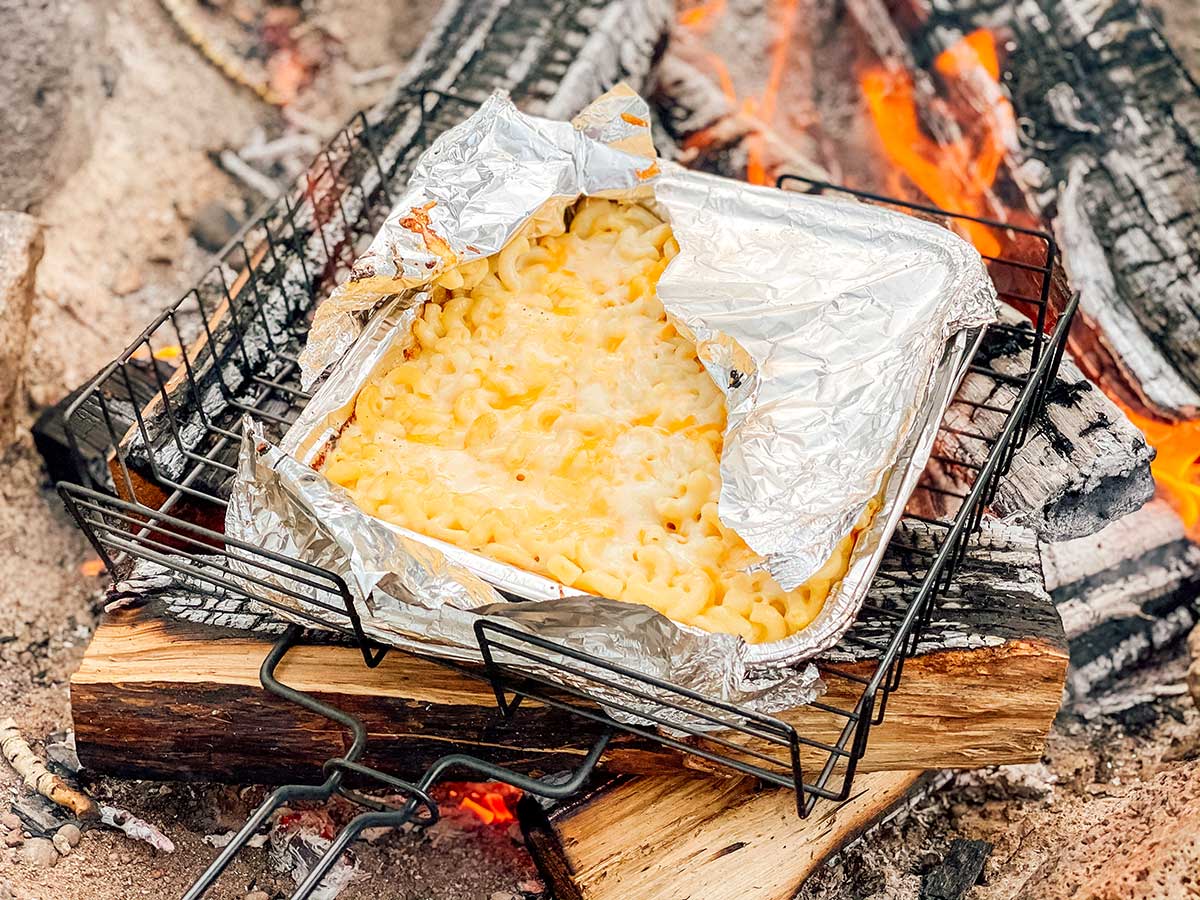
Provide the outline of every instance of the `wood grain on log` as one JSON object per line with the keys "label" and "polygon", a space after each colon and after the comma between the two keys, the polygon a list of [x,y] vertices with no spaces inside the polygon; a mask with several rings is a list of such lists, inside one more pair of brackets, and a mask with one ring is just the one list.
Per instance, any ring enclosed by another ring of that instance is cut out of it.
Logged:
{"label": "wood grain on log", "polygon": [[822,809],[808,820],[797,817],[794,794],[786,790],[758,790],[745,780],[696,778],[687,776],[615,779],[545,815],[535,803],[523,802],[520,809],[521,824],[531,853],[558,900],[676,900],[687,897],[709,900],[789,900],[816,867],[902,801],[921,773],[914,771],[866,774],[856,781],[853,797],[835,809]]}
{"label": "wood grain on log", "polygon": [[[72,683],[72,706],[80,756],[92,769],[130,776],[278,780],[313,774],[324,760],[345,750],[346,734],[337,726],[262,691],[257,672],[271,637],[163,616],[165,600],[143,606],[109,615],[96,634]],[[873,729],[863,771],[911,768],[916,753],[924,765],[949,767],[1035,760],[1060,699],[1067,658],[1061,627],[1041,586],[1032,534],[1005,527],[988,532],[961,571],[958,588],[935,615],[880,726]],[[550,771],[571,766],[595,739],[597,727],[569,713],[524,704],[510,725],[500,717],[489,685],[435,663],[396,652],[375,670],[366,670],[356,649],[340,645],[312,645],[292,650],[280,670],[282,680],[364,718],[371,735],[370,754],[388,770],[411,775],[442,754],[462,749],[523,770]],[[646,773],[710,767],[704,761],[622,733],[615,738],[605,763],[615,771]],[[851,675],[870,677],[877,665],[868,641],[888,636],[882,625],[865,620],[855,627],[859,641],[830,656],[830,664]],[[833,742],[845,719],[808,707],[778,714],[806,736]],[[237,623],[237,600],[206,600],[197,596],[187,600],[205,619]],[[853,707],[861,688],[845,678],[829,674],[827,703]],[[923,552],[932,535],[906,534],[907,545]],[[892,571],[913,571],[899,554],[887,564]],[[128,753],[129,741],[137,741],[144,751],[134,756]],[[825,761],[808,754],[808,767]]]}

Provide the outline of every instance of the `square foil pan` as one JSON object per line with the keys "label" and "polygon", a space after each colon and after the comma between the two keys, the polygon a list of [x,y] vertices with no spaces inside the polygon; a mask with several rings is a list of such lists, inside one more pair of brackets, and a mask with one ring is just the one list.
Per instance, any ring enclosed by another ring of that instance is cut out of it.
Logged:
{"label": "square foil pan", "polygon": [[[947,229],[879,207],[758,187],[650,161],[648,111],[640,97],[617,87],[568,124],[525,115],[499,94],[463,123],[441,135],[417,164],[409,185],[348,282],[318,309],[301,362],[306,384],[329,372],[278,448],[247,427],[225,526],[231,536],[331,570],[351,588],[364,632],[380,642],[457,660],[480,660],[474,626],[484,617],[716,699],[768,713],[812,702],[823,690],[816,668],[805,662],[833,646],[854,620],[900,516],[925,467],[942,417],[995,310],[996,295],[977,252]],[[411,341],[412,324],[435,276],[450,266],[495,254],[527,223],[551,227],[579,196],[601,196],[646,205],[671,224],[681,250],[659,280],[659,297],[679,332],[696,340],[698,356],[726,397],[728,411],[719,514],[750,546],[785,590],[807,581],[873,498],[881,505],[853,548],[848,571],[811,624],[788,639],[758,645],[674,622],[648,607],[580,594],[556,582],[374,518],[316,469],[348,421],[361,386],[397,361]],[[295,605],[296,584],[274,599]]]}
{"label": "square foil pan", "polygon": [[[820,612],[806,628],[779,641],[745,645],[744,658],[748,667],[796,664],[834,646],[852,622],[864,600],[907,503],[921,478],[945,413],[982,339],[983,327],[971,327],[955,333],[946,344],[911,433],[884,482],[879,508],[854,545],[846,575],[830,594]],[[319,468],[353,414],[354,400],[362,386],[397,362],[397,349],[405,345],[415,313],[421,306],[398,300],[373,318],[343,362],[315,394],[305,412],[285,436],[279,448],[305,466]],[[362,513],[393,533],[432,549],[454,564],[515,599],[539,601],[592,597],[548,578]]]}

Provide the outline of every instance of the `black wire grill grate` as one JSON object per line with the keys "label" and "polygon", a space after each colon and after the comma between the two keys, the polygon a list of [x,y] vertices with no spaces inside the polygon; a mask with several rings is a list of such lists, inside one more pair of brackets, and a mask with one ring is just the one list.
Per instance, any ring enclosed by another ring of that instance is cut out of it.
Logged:
{"label": "black wire grill grate", "polygon": [[[469,114],[475,102],[443,92],[415,90],[379,122],[359,116],[331,142],[293,192],[271,205],[228,249],[195,289],[158,316],[121,355],[96,376],[66,413],[71,444],[90,483],[59,485],[61,497],[112,573],[122,573],[138,558],[163,566],[193,584],[279,606],[269,593],[267,575],[284,576],[310,611],[311,624],[343,634],[361,649],[366,666],[376,666],[390,649],[374,644],[362,630],[353,594],[341,577],[320,567],[223,536],[221,528],[239,442],[238,420],[248,414],[278,438],[309,400],[297,383],[297,359],[314,307],[328,294],[381,224],[406,164],[427,142],[427,130],[444,128]],[[856,625],[842,643],[874,659],[870,675],[826,659],[818,663],[824,680],[846,688],[832,693],[852,700],[811,704],[829,722],[820,739],[781,720],[668,683],[495,622],[480,622],[476,630],[483,668],[438,661],[492,684],[501,716],[513,718],[526,697],[587,719],[598,736],[574,774],[554,785],[457,753],[441,759],[413,783],[361,764],[367,734],[360,720],[279,683],[275,669],[304,631],[291,625],[262,664],[263,687],[343,725],[353,737],[347,753],[326,763],[323,784],[281,787],[267,799],[186,896],[200,897],[276,808],[297,801],[346,796],[365,809],[338,836],[293,897],[307,898],[344,849],[368,826],[435,822],[439,813],[427,790],[450,768],[509,783],[544,797],[566,797],[583,784],[618,730],[795,791],[798,815],[808,816],[818,801],[848,798],[858,763],[931,619],[938,598],[950,585],[1002,477],[1040,411],[1062,355],[1076,300],[1056,315],[1050,307],[1050,285],[1056,250],[1050,235],[785,175],[777,186],[815,193],[840,192],[924,214],[973,221],[1002,231],[1025,248],[1020,257],[988,260],[1001,295],[1030,312],[1034,328],[996,324],[1030,345],[1030,366],[1018,374],[999,372],[978,359],[970,368],[1010,387],[1011,402],[954,400],[955,405],[1001,417],[1003,426],[989,435],[942,423],[948,445],[979,444],[969,459],[935,448],[936,465],[954,467],[961,490],[923,480],[917,491],[937,496],[938,516],[907,512],[905,518],[935,537],[928,546],[904,545],[899,531],[891,546],[914,564],[905,576],[881,572]],[[345,784],[352,777],[408,798],[390,808]],[[629,704],[606,702],[618,717],[604,713],[587,685],[617,690]],[[671,712],[711,727],[681,725]],[[663,715],[644,712],[647,699],[657,704]],[[537,677],[516,667],[534,663]]]}

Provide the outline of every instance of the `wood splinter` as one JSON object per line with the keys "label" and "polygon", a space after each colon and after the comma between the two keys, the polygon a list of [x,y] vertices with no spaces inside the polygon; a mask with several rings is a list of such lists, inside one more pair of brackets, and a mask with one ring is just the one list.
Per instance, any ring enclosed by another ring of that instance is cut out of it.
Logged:
{"label": "wood splinter", "polygon": [[6,718],[0,724],[0,751],[29,788],[71,812],[79,819],[92,819],[98,816],[96,804],[89,796],[67,784],[65,780],[49,771],[44,763],[40,760],[20,733],[14,719]]}

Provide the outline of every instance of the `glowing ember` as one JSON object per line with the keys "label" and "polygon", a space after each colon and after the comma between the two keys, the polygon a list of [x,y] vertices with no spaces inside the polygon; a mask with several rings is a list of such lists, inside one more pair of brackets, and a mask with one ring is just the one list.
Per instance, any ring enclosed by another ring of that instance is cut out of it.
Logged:
{"label": "glowing ember", "polygon": [[472,812],[482,821],[486,824],[506,824],[514,820],[514,816],[507,806],[503,797],[496,793],[490,792],[483,795],[482,803],[470,797],[463,798],[459,806]]}
{"label": "glowing ember", "polygon": [[[941,144],[925,133],[919,120],[913,82],[907,71],[879,66],[870,67],[861,74],[861,89],[888,160],[910,179],[932,203],[943,208],[976,216],[995,216],[998,205],[991,202],[991,189],[1008,146],[1015,140],[1015,115],[998,85],[999,65],[994,39],[986,30],[975,31],[936,57],[934,68],[948,84],[971,80],[971,96],[985,98],[985,108],[973,110],[975,126],[951,144]],[[1002,241],[989,227],[974,223],[964,223],[970,237],[983,256],[999,255]]]}
{"label": "glowing ember", "polygon": [[1142,430],[1149,444],[1156,448],[1157,452],[1152,468],[1159,495],[1165,497],[1182,518],[1189,537],[1200,542],[1200,421],[1169,423],[1142,415],[1117,401],[1134,425]]}
{"label": "glowing ember", "polygon": [[179,345],[174,344],[152,349],[143,343],[136,348],[132,355],[134,359],[145,361],[152,359],[170,363],[182,357],[183,349]]}
{"label": "glowing ember", "polygon": [[178,358],[182,352],[182,348],[178,345],[168,345],[154,351],[153,356],[155,359],[163,361],[170,361]]}
{"label": "glowing ember", "polygon": [[87,560],[80,565],[79,570],[80,574],[86,577],[97,577],[106,571],[106,567],[103,561],[98,558],[93,558]]}
{"label": "glowing ember", "polygon": [[509,785],[495,782],[449,782],[442,787],[450,805],[456,800],[459,809],[469,812],[486,825],[505,825],[514,821],[515,816],[512,810],[522,795],[520,790]]}

